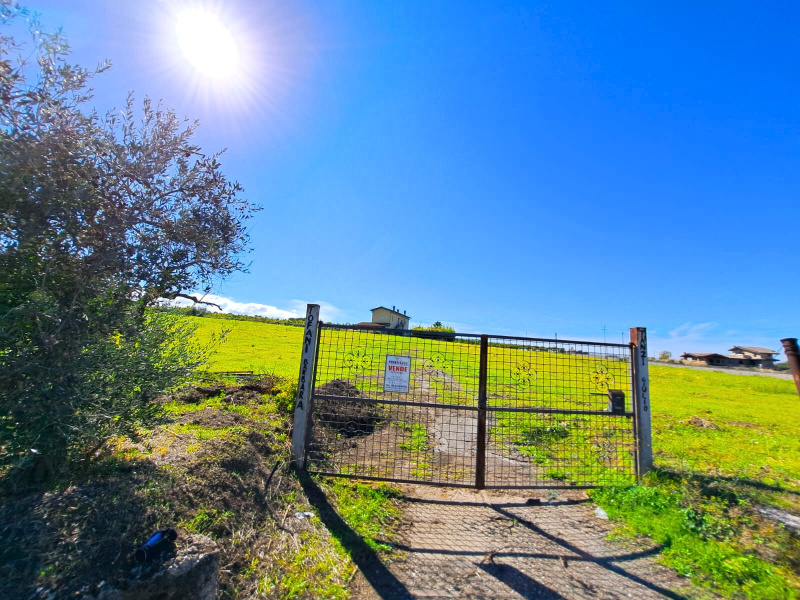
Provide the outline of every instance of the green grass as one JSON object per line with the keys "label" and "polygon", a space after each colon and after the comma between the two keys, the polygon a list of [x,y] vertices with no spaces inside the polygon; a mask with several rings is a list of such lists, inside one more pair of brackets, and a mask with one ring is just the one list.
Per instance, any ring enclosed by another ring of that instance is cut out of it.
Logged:
{"label": "green grass", "polygon": [[320,478],[319,482],[322,488],[333,501],[340,516],[356,533],[360,535],[373,550],[385,552],[391,551],[390,541],[393,535],[393,529],[400,515],[397,498],[400,491],[386,484],[360,483],[334,478]]}
{"label": "green grass", "polygon": [[641,486],[607,488],[593,491],[592,496],[613,518],[624,524],[617,533],[646,534],[663,546],[661,560],[681,573],[727,597],[777,600],[799,598],[797,570],[800,563],[800,543],[778,524],[758,518],[755,508],[759,505],[774,505],[800,514],[800,402],[792,381],[651,365],[652,423],[656,471],[647,476]]}
{"label": "green grass", "polygon": [[259,557],[253,557],[247,568],[260,575],[256,591],[259,596],[276,597],[289,599],[298,598],[328,598],[332,600],[345,600],[350,597],[347,587],[342,582],[347,581],[353,576],[354,568],[345,550],[337,542],[317,529],[303,531],[294,537],[296,552],[282,554],[272,558],[267,569],[259,570]]}
{"label": "green grass", "polygon": [[177,424],[170,427],[169,430],[176,434],[191,434],[196,439],[200,441],[206,441],[214,439],[229,438],[247,432],[248,428],[241,426],[217,427],[205,427],[201,425],[187,423],[185,424]]}
{"label": "green grass", "polygon": [[424,425],[417,423],[408,424],[401,422],[395,425],[411,434],[407,442],[401,442],[398,446],[400,449],[411,452],[419,452],[425,450],[428,445],[428,434],[427,429]]}
{"label": "green grass", "polygon": [[767,561],[761,556],[771,550],[775,555],[775,532],[763,532],[753,525],[749,500],[721,489],[723,497],[718,497],[696,485],[691,479],[655,471],[646,477],[645,486],[599,488],[590,494],[607,512],[610,518],[626,523],[616,534],[645,534],[662,546],[661,561],[678,572],[728,598],[747,598],[767,600],[793,599],[798,597],[797,581],[789,565]]}
{"label": "green grass", "polygon": [[[800,402],[793,381],[765,377],[745,376],[653,365],[650,370],[653,405],[653,441],[658,466],[750,480],[758,483],[800,491]],[[693,417],[698,417],[711,422],[720,429],[698,428],[686,422]],[[786,499],[800,511],[800,499],[795,495],[794,500]]]}
{"label": "green grass", "polygon": [[[647,534],[663,546],[661,561],[728,598],[798,598],[799,541],[778,525],[757,516],[757,505],[773,505],[800,515],[800,403],[792,381],[652,365],[651,374],[653,444],[657,470],[638,486],[620,485],[593,491],[593,496],[621,526],[616,535]],[[336,345],[347,335],[347,347],[361,350],[348,359],[343,356],[319,365],[321,381],[344,377],[362,390],[380,390],[384,355],[396,353],[412,357],[411,386],[427,385],[439,402],[459,404],[475,401],[478,378],[478,346],[469,344],[324,329],[322,344]],[[523,379],[527,391],[521,396],[537,406],[557,406],[566,397],[592,408],[605,400],[587,393],[592,389],[588,373],[599,372],[613,385],[626,380],[626,363],[543,352],[506,350],[506,362],[489,365],[489,376],[496,390],[512,390]],[[550,479],[569,481],[574,475],[558,456],[575,444],[592,444],[594,454],[581,458],[609,466],[606,484],[621,483],[614,467],[622,458],[604,447],[603,440],[574,421],[570,423],[545,416],[516,417],[505,412],[497,421],[507,443],[542,466]],[[295,379],[299,364],[302,329],[268,324],[201,319],[200,339],[225,326],[237,326],[215,353],[211,369],[271,371]],[[402,448],[422,453],[428,443],[425,428],[410,426]],[[372,494],[361,488],[352,493],[335,488],[346,499],[340,506],[356,505],[353,495]],[[517,398],[492,398],[496,404],[519,402],[520,393],[508,393]],[[436,354],[434,365],[423,362]],[[374,541],[377,534],[364,533]]]}
{"label": "green grass", "polygon": [[208,317],[186,317],[198,326],[195,335],[202,344],[211,340],[213,335],[219,335],[225,331],[229,331],[212,355],[208,367],[212,371],[252,371],[296,379],[298,375],[301,350],[301,344],[304,328],[298,327],[256,322],[227,320]]}
{"label": "green grass", "polygon": [[192,518],[186,519],[179,521],[178,526],[183,528],[190,532],[215,537],[219,528],[228,529],[227,523],[235,514],[231,511],[219,511],[217,508],[199,509]]}

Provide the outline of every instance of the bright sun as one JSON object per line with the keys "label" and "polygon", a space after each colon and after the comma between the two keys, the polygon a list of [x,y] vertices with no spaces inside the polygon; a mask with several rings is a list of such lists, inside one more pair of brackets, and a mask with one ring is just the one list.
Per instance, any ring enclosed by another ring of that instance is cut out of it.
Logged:
{"label": "bright sun", "polygon": [[236,75],[239,64],[239,54],[236,41],[224,24],[214,15],[204,10],[194,9],[182,12],[178,15],[176,27],[179,45],[186,59],[204,76],[216,79],[225,79]]}

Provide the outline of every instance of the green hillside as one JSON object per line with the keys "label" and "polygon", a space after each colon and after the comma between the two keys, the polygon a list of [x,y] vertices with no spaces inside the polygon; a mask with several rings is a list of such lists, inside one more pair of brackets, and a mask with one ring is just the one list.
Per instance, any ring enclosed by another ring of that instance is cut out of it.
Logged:
{"label": "green hillside", "polygon": [[[792,381],[765,377],[746,376],[654,365],[650,367],[653,410],[653,431],[657,465],[753,479],[766,485],[776,484],[800,491],[800,403]],[[294,378],[298,375],[303,327],[248,321],[191,317],[198,324],[197,335],[200,341],[207,341],[227,328],[228,334],[212,355],[208,369],[218,371],[249,370]]]}
{"label": "green hillside", "polygon": [[[652,426],[656,469],[645,478],[643,486],[601,488],[592,493],[593,499],[606,509],[611,518],[620,523],[616,535],[648,535],[661,546],[660,561],[726,597],[775,599],[798,598],[800,547],[798,537],[773,518],[764,517],[764,506],[800,514],[800,403],[792,381],[767,377],[747,376],[655,365],[650,367],[652,398]],[[198,317],[198,340],[207,341],[226,327],[230,332],[216,349],[209,365],[211,370],[250,370],[297,378],[303,331],[302,327]],[[380,336],[380,345],[403,344],[413,357],[415,339]],[[326,365],[322,372],[326,379],[348,375],[337,362]],[[468,363],[450,371],[471,372],[470,349],[464,348],[459,354]],[[558,361],[542,357],[536,368],[556,372]],[[364,375],[355,384],[369,390],[372,378]],[[369,355],[370,334],[361,345]],[[465,382],[462,394],[475,391]]]}

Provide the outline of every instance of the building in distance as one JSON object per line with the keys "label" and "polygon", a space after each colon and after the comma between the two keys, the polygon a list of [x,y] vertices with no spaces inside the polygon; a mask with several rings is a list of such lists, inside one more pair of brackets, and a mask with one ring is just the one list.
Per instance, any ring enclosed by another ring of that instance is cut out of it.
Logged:
{"label": "building in distance", "polygon": [[680,357],[689,363],[710,366],[743,367],[773,368],[776,361],[775,357],[776,351],[761,347],[735,346],[728,350],[732,354],[725,355],[717,353],[685,353]]}
{"label": "building in distance", "polygon": [[409,325],[410,317],[406,315],[406,311],[400,312],[394,305],[391,309],[381,306],[371,309],[373,319],[369,322],[362,322],[357,324],[356,327],[368,328],[378,330],[400,330],[409,329]]}

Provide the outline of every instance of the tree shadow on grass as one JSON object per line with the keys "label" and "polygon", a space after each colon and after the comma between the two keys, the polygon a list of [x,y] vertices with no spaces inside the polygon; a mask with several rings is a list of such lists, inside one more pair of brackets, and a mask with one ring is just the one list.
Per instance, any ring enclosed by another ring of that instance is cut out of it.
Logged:
{"label": "tree shadow on grass", "polygon": [[378,595],[385,600],[413,600],[414,596],[411,595],[406,587],[384,564],[376,552],[367,544],[365,540],[350,527],[331,505],[326,496],[313,479],[305,470],[297,470],[297,477],[311,505],[316,508],[322,522],[328,530],[342,545],[350,555],[353,561]]}
{"label": "tree shadow on grass", "polygon": [[712,487],[727,484],[762,491],[769,491],[783,493],[800,496],[800,491],[774,485],[767,484],[756,480],[731,476],[715,475],[706,475],[701,473],[691,472],[683,472],[666,468],[660,467],[655,470],[659,477],[672,481],[688,480],[697,484],[703,488]]}
{"label": "tree shadow on grass", "polygon": [[40,482],[17,482],[16,488],[0,497],[0,523],[4,523],[0,536],[0,597],[7,598],[48,596],[66,597],[76,594],[81,587],[104,581],[110,585],[122,584],[135,565],[133,552],[157,527],[158,517],[167,511],[150,504],[137,490],[148,487],[154,490],[166,490],[175,484],[172,478],[147,460],[136,460],[109,469],[105,477],[59,488]]}

